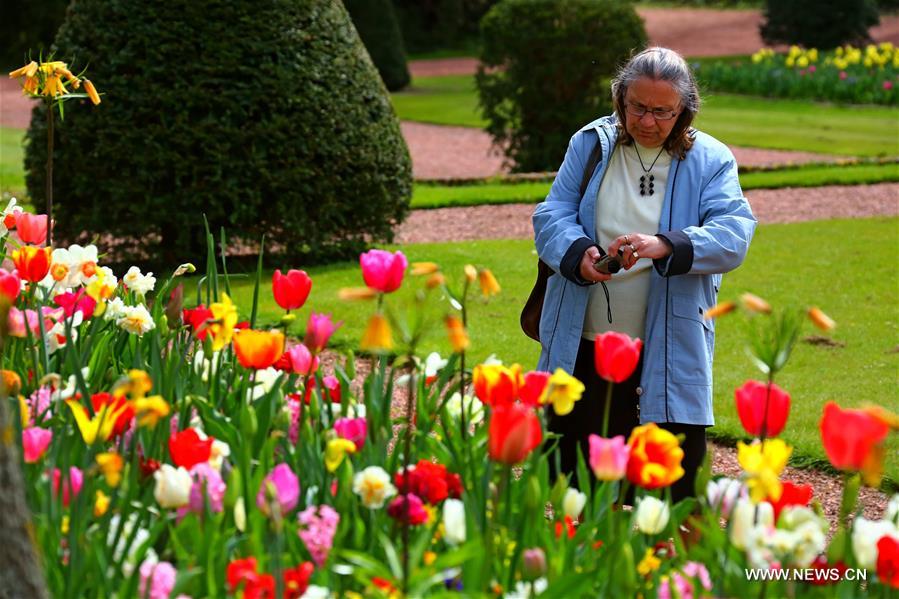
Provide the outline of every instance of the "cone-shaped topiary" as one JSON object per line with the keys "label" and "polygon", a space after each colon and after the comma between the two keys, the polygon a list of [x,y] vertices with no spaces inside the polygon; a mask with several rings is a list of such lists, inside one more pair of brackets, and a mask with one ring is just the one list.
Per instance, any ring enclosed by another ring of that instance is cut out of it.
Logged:
{"label": "cone-shaped topiary", "polygon": [[[71,241],[93,233],[109,234],[147,252],[149,257],[176,260],[196,259],[205,246],[202,216],[205,212],[214,233],[222,226],[242,240],[257,240],[264,232],[286,256],[320,259],[355,253],[367,242],[392,239],[392,225],[406,215],[411,194],[411,162],[384,87],[340,0],[271,0],[261,3],[244,0],[141,2],[130,0],[73,0],[55,43],[56,56],[77,70],[87,64],[91,78],[103,95],[103,104],[94,108],[68,102],[64,121],[57,124],[54,183],[56,234]],[[42,205],[46,146],[45,113],[36,108],[28,135],[26,163],[28,190],[37,206]]]}
{"label": "cone-shaped topiary", "polygon": [[407,65],[402,35],[390,0],[343,0],[357,30],[388,90],[393,91],[401,89],[409,83],[411,78]]}

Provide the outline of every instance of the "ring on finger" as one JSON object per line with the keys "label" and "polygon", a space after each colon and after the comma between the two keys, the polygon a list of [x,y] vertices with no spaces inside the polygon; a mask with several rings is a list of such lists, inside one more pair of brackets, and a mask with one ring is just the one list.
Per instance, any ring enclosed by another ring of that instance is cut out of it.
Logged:
{"label": "ring on finger", "polygon": [[628,234],[627,236],[626,234],[624,237],[624,244],[626,245],[630,245],[629,238]]}
{"label": "ring on finger", "polygon": [[639,259],[638,251],[634,250],[632,252],[633,257],[635,261]]}
{"label": "ring on finger", "polygon": [[636,247],[632,244],[628,244],[628,246],[632,253],[636,253],[637,251]]}

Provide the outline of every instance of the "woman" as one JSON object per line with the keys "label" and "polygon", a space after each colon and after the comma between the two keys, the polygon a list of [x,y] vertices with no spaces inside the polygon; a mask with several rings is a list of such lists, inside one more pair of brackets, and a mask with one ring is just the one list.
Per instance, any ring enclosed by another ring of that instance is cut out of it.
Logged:
{"label": "woman", "polygon": [[[654,422],[682,437],[684,477],[671,486],[673,501],[692,495],[696,473],[706,452],[705,428],[714,424],[712,405],[712,360],[715,323],[703,319],[703,312],[715,304],[722,274],[739,266],[746,254],[756,223],[739,184],[735,158],[724,144],[690,127],[701,103],[695,81],[684,59],[671,49],[652,47],[631,58],[611,83],[615,114],[592,122],[575,133],[548,197],[534,210],[533,221],[537,254],[556,271],[549,279],[540,324],[541,354],[538,369],[551,372],[560,366],[586,384],[585,394],[568,416],[550,415],[549,430],[560,434],[561,470],[571,474],[576,468],[578,446],[587,457],[588,435],[600,433],[606,388],[594,368],[594,336],[613,330],[645,340],[640,364],[630,379],[614,387],[608,436],[628,435],[638,423]],[[582,197],[579,190],[588,160],[598,142],[602,156]],[[594,264],[606,252],[619,258],[623,270],[613,275],[601,273]]]}

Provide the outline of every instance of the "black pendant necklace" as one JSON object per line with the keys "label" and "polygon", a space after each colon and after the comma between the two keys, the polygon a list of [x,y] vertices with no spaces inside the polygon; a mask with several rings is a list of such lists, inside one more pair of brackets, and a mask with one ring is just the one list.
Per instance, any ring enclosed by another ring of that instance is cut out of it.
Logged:
{"label": "black pendant necklace", "polygon": [[643,163],[635,142],[634,144],[634,148],[643,171],[645,175],[640,176],[639,182],[640,192],[641,196],[654,194],[654,176],[649,174],[664,150],[664,145],[660,150],[655,159],[652,163],[649,168],[646,168]]}

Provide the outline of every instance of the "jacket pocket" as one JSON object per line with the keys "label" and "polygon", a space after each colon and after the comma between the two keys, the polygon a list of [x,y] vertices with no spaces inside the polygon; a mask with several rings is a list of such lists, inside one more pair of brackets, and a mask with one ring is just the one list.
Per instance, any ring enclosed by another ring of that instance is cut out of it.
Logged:
{"label": "jacket pocket", "polygon": [[671,345],[673,350],[669,366],[672,378],[675,382],[699,385],[712,385],[712,351],[714,340],[714,333],[711,322],[703,319],[704,308],[693,296],[674,294],[672,298],[672,329],[673,341]]}

